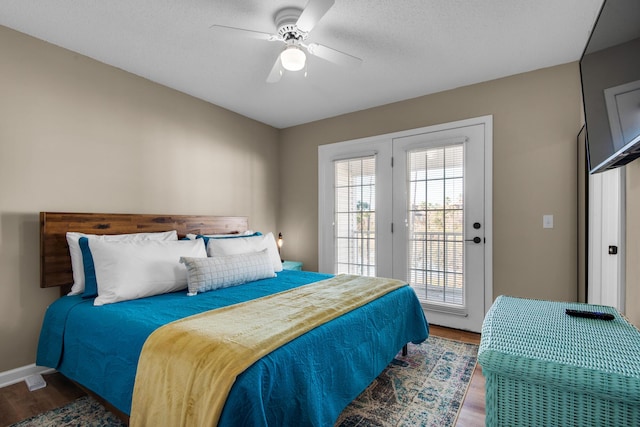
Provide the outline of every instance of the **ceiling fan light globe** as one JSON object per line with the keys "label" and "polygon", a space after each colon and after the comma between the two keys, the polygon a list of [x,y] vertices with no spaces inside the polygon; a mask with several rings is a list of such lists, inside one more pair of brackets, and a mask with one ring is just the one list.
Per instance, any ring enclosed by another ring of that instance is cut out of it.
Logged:
{"label": "ceiling fan light globe", "polygon": [[298,71],[304,68],[306,60],[306,55],[301,49],[296,46],[287,46],[285,50],[280,54],[281,63],[284,68],[289,71]]}

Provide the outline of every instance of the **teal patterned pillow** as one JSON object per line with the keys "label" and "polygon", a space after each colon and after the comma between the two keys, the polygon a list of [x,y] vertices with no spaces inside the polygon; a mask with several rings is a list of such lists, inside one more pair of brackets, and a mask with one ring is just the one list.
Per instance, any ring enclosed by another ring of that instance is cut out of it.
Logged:
{"label": "teal patterned pillow", "polygon": [[276,277],[271,259],[266,248],[262,251],[242,254],[202,258],[183,257],[179,260],[187,267],[188,295],[192,296],[198,293],[242,284],[261,279]]}

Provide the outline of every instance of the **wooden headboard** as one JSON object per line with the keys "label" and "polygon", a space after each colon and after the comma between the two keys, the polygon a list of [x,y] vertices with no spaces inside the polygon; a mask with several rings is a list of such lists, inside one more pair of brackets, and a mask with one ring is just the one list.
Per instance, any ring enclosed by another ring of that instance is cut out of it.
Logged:
{"label": "wooden headboard", "polygon": [[41,287],[61,287],[61,293],[67,293],[73,281],[70,255],[66,239],[66,232],[72,231],[90,234],[121,234],[143,232],[159,232],[171,230],[177,230],[178,236],[182,237],[189,233],[196,234],[235,234],[245,232],[248,228],[248,217],[235,217],[184,215],[119,214],[103,213],[74,213],[40,212],[40,264]]}

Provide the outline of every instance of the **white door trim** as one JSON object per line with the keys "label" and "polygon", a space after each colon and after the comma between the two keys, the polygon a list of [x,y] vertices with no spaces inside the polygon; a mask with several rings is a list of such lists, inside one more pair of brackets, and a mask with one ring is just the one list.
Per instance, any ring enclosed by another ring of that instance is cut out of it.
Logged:
{"label": "white door trim", "polygon": [[[625,198],[626,190],[626,171],[624,166],[595,174],[589,176],[589,211],[588,274],[588,303],[612,306],[624,314],[625,306],[626,279],[625,275],[626,263],[625,228],[626,214]],[[609,255],[608,248],[612,245],[617,246],[619,252],[615,255]]]}
{"label": "white door trim", "polygon": [[484,181],[485,187],[485,263],[485,315],[493,303],[493,222],[493,132],[493,115],[478,117],[476,120],[485,124],[484,128],[485,134],[485,151],[485,177]]}

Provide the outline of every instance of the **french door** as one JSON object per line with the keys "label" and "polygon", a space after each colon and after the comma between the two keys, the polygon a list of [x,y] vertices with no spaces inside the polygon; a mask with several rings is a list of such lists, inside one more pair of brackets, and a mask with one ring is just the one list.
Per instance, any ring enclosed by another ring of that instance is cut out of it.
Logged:
{"label": "french door", "polygon": [[405,280],[412,286],[421,302],[430,323],[479,332],[486,311],[492,302],[491,283],[491,116],[319,147],[319,213],[320,271],[389,277]]}

